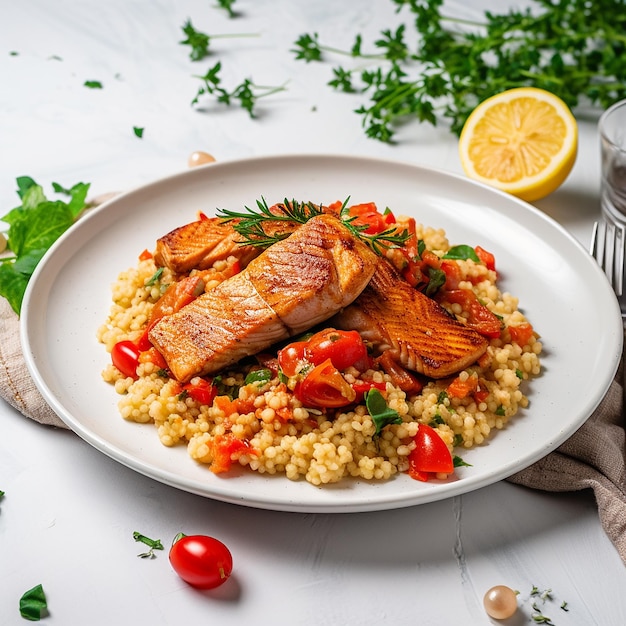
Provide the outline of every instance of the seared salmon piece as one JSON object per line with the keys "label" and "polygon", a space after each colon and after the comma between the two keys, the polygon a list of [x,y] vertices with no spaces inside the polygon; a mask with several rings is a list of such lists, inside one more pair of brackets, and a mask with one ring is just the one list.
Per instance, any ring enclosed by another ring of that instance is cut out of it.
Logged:
{"label": "seared salmon piece", "polygon": [[446,310],[433,300],[415,289],[402,279],[388,262],[381,259],[369,284],[355,302],[333,318],[331,322],[338,328],[358,331],[365,340],[373,343],[375,350],[380,353],[389,349],[395,360],[408,369],[432,378],[444,378],[452,375],[475,362],[487,350],[488,340],[474,330],[453,318]]}
{"label": "seared salmon piece", "polygon": [[193,376],[211,374],[269,347],[276,342],[303,331],[329,318],[357,298],[373,275],[379,259],[371,249],[356,237],[333,215],[321,215],[313,218],[298,228],[292,235],[270,247],[249,263],[246,269],[191,302],[177,312],[158,321],[149,332],[150,340],[163,356],[174,377],[181,382],[189,381]]}
{"label": "seared salmon piece", "polygon": [[253,246],[240,244],[241,237],[234,229],[232,223],[224,223],[221,218],[214,217],[195,221],[177,228],[157,240],[154,259],[157,266],[166,266],[176,273],[186,273],[193,269],[205,269],[211,267],[217,260],[224,260],[231,256],[238,258],[243,266],[262,252],[260,248]]}

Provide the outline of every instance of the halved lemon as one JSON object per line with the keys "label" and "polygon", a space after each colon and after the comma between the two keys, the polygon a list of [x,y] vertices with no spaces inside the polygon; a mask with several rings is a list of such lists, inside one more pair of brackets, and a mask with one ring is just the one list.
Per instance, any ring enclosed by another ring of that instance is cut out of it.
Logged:
{"label": "halved lemon", "polygon": [[576,160],[578,141],[577,123],[569,108],[560,98],[545,90],[529,87],[509,89],[487,99],[477,106],[469,116],[461,132],[459,143],[459,150],[462,167],[469,177],[510,193],[526,201],[533,201],[544,197],[559,187],[568,176]]}

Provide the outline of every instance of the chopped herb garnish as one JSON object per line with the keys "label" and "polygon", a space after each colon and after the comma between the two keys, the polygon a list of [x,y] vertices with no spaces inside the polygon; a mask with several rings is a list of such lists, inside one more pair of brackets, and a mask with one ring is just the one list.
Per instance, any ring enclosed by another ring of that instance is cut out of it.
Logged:
{"label": "chopped herb garnish", "polygon": [[401,424],[402,420],[397,412],[389,407],[381,393],[376,389],[371,389],[364,394],[367,409],[372,419],[376,429],[375,434],[379,435],[383,428],[390,424]]}
{"label": "chopped herb garnish", "polygon": [[504,405],[499,405],[496,410],[495,413],[496,415],[501,416],[505,416],[506,414],[506,412],[503,406]]}
{"label": "chopped herb garnish", "polygon": [[[299,224],[303,224],[313,217],[323,214],[323,209],[310,202],[299,202],[293,199],[290,201],[285,198],[279,212],[269,207],[265,199],[256,200],[256,209],[245,206],[243,211],[234,211],[227,209],[218,209],[217,215],[226,221],[239,220],[233,227],[244,240],[240,243],[263,247],[267,247],[289,236],[289,232],[266,233],[265,227],[268,223],[277,222],[293,222]],[[372,248],[377,254],[381,254],[381,249],[396,246],[400,246],[408,239],[409,233],[405,230],[399,234],[393,229],[386,230],[376,234],[368,234],[364,232],[367,226],[353,225],[354,216],[349,216],[347,210],[347,200],[343,203],[340,213],[340,217],[345,225],[349,230]]]}
{"label": "chopped herb garnish", "polygon": [[139,138],[142,138],[144,133],[144,128],[142,127],[138,127],[134,126],[133,129],[134,134]]}
{"label": "chopped herb garnish", "polygon": [[151,286],[155,284],[160,278],[163,273],[164,269],[163,267],[159,267],[147,282],[145,282],[145,286]]}
{"label": "chopped herb garnish", "polygon": [[135,541],[143,543],[149,547],[149,551],[142,553],[136,555],[141,558],[155,558],[154,550],[163,550],[164,548],[160,540],[154,540],[139,533],[140,532],[133,532],[133,537]]}
{"label": "chopped herb garnish", "polygon": [[460,456],[454,454],[453,459],[453,463],[454,467],[472,467],[472,465],[464,461]]}
{"label": "chopped herb garnish", "polygon": [[44,591],[42,585],[39,584],[23,594],[19,601],[20,613],[25,619],[32,621],[39,621],[47,609],[47,603]]}
{"label": "chopped herb garnish", "polygon": [[84,82],[84,86],[91,89],[101,89],[103,88],[103,84],[99,81],[93,80],[87,80]]}
{"label": "chopped herb garnish", "polygon": [[448,395],[447,391],[444,390],[439,392],[437,399],[437,404],[445,404],[446,399],[448,399]]}
{"label": "chopped herb garnish", "polygon": [[524,378],[524,374],[523,373],[520,369],[516,369],[515,372],[516,376],[521,380],[525,379]]}
{"label": "chopped herb garnish", "polygon": [[13,209],[0,219],[9,225],[7,236],[7,248],[14,254],[0,258],[0,296],[6,298],[15,312],[19,315],[25,290],[35,268],[43,256],[60,235],[70,227],[86,206],[86,198],[90,184],[78,183],[68,190],[57,183],[53,183],[55,189],[70,197],[69,201],[49,200],[44,194],[42,187],[31,178],[24,176],[16,179],[21,205]]}
{"label": "chopped herb garnish", "polygon": [[260,368],[262,369],[251,370],[247,375],[244,381],[245,385],[257,382],[263,385],[270,381],[272,378],[272,373],[270,369],[266,368]]}

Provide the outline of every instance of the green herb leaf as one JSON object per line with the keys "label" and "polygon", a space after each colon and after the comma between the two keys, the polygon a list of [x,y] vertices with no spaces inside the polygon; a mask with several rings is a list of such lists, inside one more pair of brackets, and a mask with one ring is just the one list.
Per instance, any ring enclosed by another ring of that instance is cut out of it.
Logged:
{"label": "green herb leaf", "polygon": [[397,412],[389,407],[379,390],[375,389],[371,389],[364,394],[367,409],[374,423],[376,429],[375,434],[379,435],[383,428],[390,424],[401,424],[402,420]]}
{"label": "green herb leaf", "polygon": [[163,550],[164,548],[160,540],[154,540],[136,531],[132,533],[135,541],[143,543],[150,548],[148,552],[137,554],[141,558],[155,558],[154,550]]}
{"label": "green herb leaf", "polygon": [[453,466],[456,467],[471,467],[472,465],[464,461],[460,456],[454,454],[453,459]]}
{"label": "green herb leaf", "polygon": [[103,88],[103,84],[99,81],[95,80],[87,80],[84,82],[84,86],[91,89],[101,89]]}
{"label": "green herb leaf", "polygon": [[453,246],[444,254],[442,258],[446,259],[459,260],[465,260],[469,259],[479,264],[480,260],[475,251],[471,246],[464,244]]}
{"label": "green herb leaf", "polygon": [[42,618],[42,613],[47,610],[47,603],[44,591],[42,585],[39,584],[23,594],[19,603],[21,616],[31,621],[38,621]]}
{"label": "green herb leaf", "polygon": [[144,133],[144,128],[142,127],[138,127],[134,126],[133,129],[134,134],[139,138],[142,138]]}
{"label": "green herb leaf", "polygon": [[238,16],[233,7],[235,0],[217,0],[218,6],[226,10],[229,17],[233,18]]}
{"label": "green herb leaf", "polygon": [[190,46],[191,50],[189,54],[192,61],[197,61],[201,60],[209,55],[210,37],[209,35],[195,29],[195,28],[189,18],[182,27],[183,32],[187,38],[179,42],[182,45],[186,45]]}
{"label": "green herb leaf", "polygon": [[258,381],[262,385],[268,383],[272,378],[272,373],[270,369],[264,368],[253,370],[247,374],[243,384],[250,384]]}
{"label": "green herb leaf", "polygon": [[0,296],[6,298],[15,312],[19,315],[24,294],[29,280],[38,263],[50,247],[72,224],[85,207],[89,184],[79,183],[68,189],[56,183],[52,183],[54,190],[70,197],[69,202],[47,199],[41,187],[31,177],[24,176],[16,179],[21,205],[11,210],[0,219],[9,225],[7,240],[7,249],[13,252],[15,256],[6,256],[0,259]]}

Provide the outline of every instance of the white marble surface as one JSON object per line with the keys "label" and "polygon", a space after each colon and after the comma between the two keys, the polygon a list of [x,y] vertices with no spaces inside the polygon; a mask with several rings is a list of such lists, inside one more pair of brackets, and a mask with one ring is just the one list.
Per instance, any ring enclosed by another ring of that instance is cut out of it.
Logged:
{"label": "white marble surface", "polygon": [[[332,515],[268,512],[211,501],[159,484],[110,460],[70,432],[40,427],[0,402],[0,489],[7,493],[0,501],[0,624],[20,624],[18,598],[30,587],[42,582],[51,611],[44,624],[205,624],[491,624],[482,607],[482,595],[493,584],[507,584],[519,590],[521,610],[509,625],[531,624],[528,595],[532,587],[551,588],[558,601],[543,609],[556,625],[620,625],[626,623],[626,570],[601,528],[592,493],[545,494],[502,483],[442,502],[389,512]],[[188,155],[195,150],[208,150],[220,161],[250,156],[291,153],[334,153],[381,156],[461,173],[454,138],[444,129],[411,124],[398,133],[399,144],[390,147],[365,138],[354,110],[359,98],[336,94],[326,86],[332,64],[314,65],[295,61],[289,50],[299,33],[318,31],[324,40],[351,42],[355,31],[374,34],[400,20],[390,1],[236,0],[243,15],[232,21],[209,0],[58,0],[24,0],[0,5],[0,203],[4,210],[16,205],[14,178],[29,174],[48,189],[53,180],[68,186],[80,180],[92,183],[92,195],[127,189],[185,169]],[[202,593],[192,590],[171,571],[165,552],[149,562],[136,557],[139,546],[131,538],[135,530],[167,541],[182,528],[217,536],[231,548],[236,566],[232,579],[217,591]],[[573,172],[561,189],[536,204],[587,245],[592,223],[599,212],[599,153],[594,118],[580,121],[580,152]],[[252,77],[257,84],[288,84],[285,92],[267,98],[252,121],[243,110],[211,107],[201,112],[189,106],[198,85],[191,77],[221,58],[226,83]],[[257,33],[254,38],[213,40],[214,57],[193,65],[180,41],[182,23],[190,16],[197,28],[209,33]],[[503,5],[494,0],[449,3],[450,10],[464,15]],[[103,90],[85,89],[84,80],[101,80]],[[146,127],[143,139],[135,137],[132,126]],[[559,609],[560,601],[568,602],[569,612]]]}

